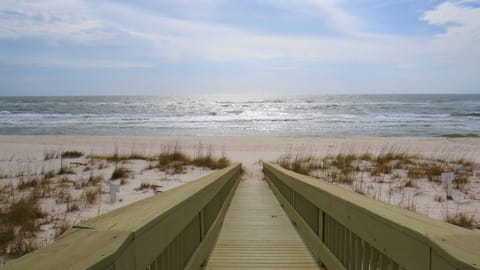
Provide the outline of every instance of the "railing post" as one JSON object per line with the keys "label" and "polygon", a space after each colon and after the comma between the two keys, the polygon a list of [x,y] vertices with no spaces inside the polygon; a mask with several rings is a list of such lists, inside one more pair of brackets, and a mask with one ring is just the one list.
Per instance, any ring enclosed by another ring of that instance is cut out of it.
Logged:
{"label": "railing post", "polygon": [[199,214],[200,226],[200,242],[204,239],[205,233],[204,215],[204,213],[203,209],[202,209]]}
{"label": "railing post", "polygon": [[295,202],[295,191],[292,189],[291,188],[292,192],[292,206],[295,210],[296,209]]}
{"label": "railing post", "polygon": [[317,234],[320,239],[324,244],[325,242],[325,238],[324,223],[325,221],[324,212],[318,208],[317,208],[318,226],[318,230]]}

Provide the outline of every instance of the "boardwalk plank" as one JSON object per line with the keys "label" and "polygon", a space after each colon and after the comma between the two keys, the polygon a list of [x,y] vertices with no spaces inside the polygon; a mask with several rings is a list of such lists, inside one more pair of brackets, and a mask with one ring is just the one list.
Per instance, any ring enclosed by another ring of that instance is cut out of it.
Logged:
{"label": "boardwalk plank", "polygon": [[319,268],[312,255],[301,239],[294,227],[269,188],[266,182],[262,181],[249,180],[240,182],[225,218],[225,220],[216,245],[204,269],[318,269]]}

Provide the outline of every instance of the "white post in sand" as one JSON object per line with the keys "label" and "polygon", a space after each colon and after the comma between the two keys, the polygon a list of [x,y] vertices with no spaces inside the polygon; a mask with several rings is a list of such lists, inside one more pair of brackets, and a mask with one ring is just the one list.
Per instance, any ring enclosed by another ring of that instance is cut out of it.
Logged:
{"label": "white post in sand", "polygon": [[111,200],[110,201],[111,203],[115,203],[116,201],[116,193],[119,192],[119,186],[118,184],[110,183],[109,184],[110,192],[110,196]]}
{"label": "white post in sand", "polygon": [[451,200],[452,198],[452,189],[453,181],[455,178],[455,176],[453,172],[448,172],[446,173],[442,173],[441,176],[442,180],[445,181],[446,181],[447,191],[447,200]]}

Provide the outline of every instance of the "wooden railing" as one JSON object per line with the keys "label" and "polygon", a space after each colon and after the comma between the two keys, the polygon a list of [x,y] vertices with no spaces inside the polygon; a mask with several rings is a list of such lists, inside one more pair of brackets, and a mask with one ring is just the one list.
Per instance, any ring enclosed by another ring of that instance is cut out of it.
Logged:
{"label": "wooden railing", "polygon": [[242,165],[238,164],[215,172],[198,180],[124,207],[86,221],[69,230],[58,240],[51,245],[24,256],[7,264],[4,269],[103,269],[113,270],[126,269],[165,269],[169,270],[182,269],[198,269],[208,256],[214,244],[222,223],[224,215],[238,183]]}
{"label": "wooden railing", "polygon": [[264,163],[264,172],[273,191],[302,236],[322,264],[328,269],[423,269],[439,270],[462,269],[480,269],[480,233],[462,228],[446,223],[378,201],[374,200],[321,180],[301,175],[284,169],[276,165]]}

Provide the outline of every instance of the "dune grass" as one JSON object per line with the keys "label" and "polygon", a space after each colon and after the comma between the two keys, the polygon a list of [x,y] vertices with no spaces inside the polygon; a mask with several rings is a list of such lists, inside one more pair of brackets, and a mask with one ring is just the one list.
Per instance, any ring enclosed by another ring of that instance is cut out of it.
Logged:
{"label": "dune grass", "polygon": [[17,186],[18,189],[20,190],[24,190],[28,188],[34,188],[38,186],[39,182],[37,178],[32,178],[34,179],[20,180],[20,181]]}
{"label": "dune grass", "polygon": [[161,188],[162,186],[146,182],[142,182],[139,187],[135,189],[135,190],[139,191],[147,189],[151,189],[156,192],[157,190],[157,188]]}
{"label": "dune grass", "polygon": [[278,159],[277,163],[284,168],[288,169],[301,174],[310,175],[314,170],[322,168],[322,164],[312,155],[304,155],[299,153],[293,157],[291,154],[287,154]]}
{"label": "dune grass", "polygon": [[18,199],[10,204],[7,208],[0,211],[0,250],[4,250],[8,247],[10,256],[20,256],[33,250],[35,247],[31,239],[35,236],[39,229],[39,219],[43,218],[47,215],[41,210],[38,197],[33,192],[30,196]]}
{"label": "dune grass", "polygon": [[205,154],[200,154],[192,158],[192,157],[182,151],[180,147],[176,145],[172,150],[168,150],[158,155],[157,160],[158,162],[156,167],[161,171],[163,171],[169,174],[180,174],[185,172],[187,166],[191,166],[207,168],[212,169],[212,170],[225,168],[231,165],[231,161],[224,156],[217,158],[214,157],[211,151],[209,151]]}
{"label": "dune grass", "polygon": [[117,166],[112,173],[110,180],[124,179],[128,178],[130,176],[131,172],[130,170],[124,167],[118,166]]}
{"label": "dune grass", "polygon": [[466,228],[471,229],[473,228],[475,224],[475,220],[474,215],[469,215],[465,213],[456,213],[458,214],[451,215],[447,215],[446,219],[445,221],[454,225],[455,225]]}
{"label": "dune grass", "polygon": [[116,153],[107,155],[103,155],[91,154],[86,157],[92,161],[100,161],[102,160],[110,162],[118,162],[132,160],[144,160],[148,161],[153,160],[156,158],[154,156],[150,156],[143,154],[132,152],[133,153],[123,155],[121,154]]}
{"label": "dune grass", "polygon": [[[450,171],[454,172],[456,176],[455,183],[459,185],[465,184],[469,182],[469,177],[473,175],[473,171],[472,162],[465,159],[451,160],[436,160],[401,152],[390,151],[381,153],[375,156],[370,153],[352,154],[354,153],[331,155],[324,156],[322,160],[312,155],[304,155],[298,152],[296,155],[286,154],[275,161],[282,167],[294,171],[298,173],[316,177],[318,173],[323,171],[327,179],[334,182],[340,179],[340,182],[349,183],[352,176],[359,173],[366,173],[373,177],[388,176],[393,175],[395,170],[404,170],[409,179],[427,179],[433,182],[440,182],[441,173]],[[348,181],[341,181],[345,179]]]}
{"label": "dune grass", "polygon": [[58,175],[72,174],[76,174],[74,169],[72,167],[68,166],[61,166],[60,170],[58,171]]}
{"label": "dune grass", "polygon": [[79,158],[83,156],[83,153],[79,151],[73,150],[69,150],[71,151],[65,151],[61,153],[61,158],[68,159],[70,159]]}
{"label": "dune grass", "polygon": [[59,156],[57,152],[48,152],[44,154],[44,161],[46,161],[58,158]]}
{"label": "dune grass", "polygon": [[85,198],[88,205],[92,205],[93,204],[99,199],[99,195],[101,195],[101,190],[100,188],[96,188],[94,189],[90,189],[86,190],[85,194]]}
{"label": "dune grass", "polygon": [[22,198],[15,202],[10,205],[6,213],[6,221],[12,225],[16,226],[20,226],[20,230],[24,232],[33,232],[37,231],[38,227],[36,220],[40,218],[45,217],[45,213],[41,210],[38,199],[34,194],[26,198]]}
{"label": "dune grass", "polygon": [[[116,163],[133,160],[142,160],[150,162],[149,166],[145,169],[152,169],[156,168],[169,174],[180,174],[185,173],[187,166],[192,166],[213,169],[221,169],[231,165],[231,161],[223,155],[219,158],[215,158],[209,146],[207,153],[203,153],[203,145],[199,144],[199,146],[194,157],[184,152],[179,144],[175,144],[174,146],[164,146],[162,151],[158,154],[154,155],[149,155],[138,153],[133,151],[129,154],[118,154],[118,151],[110,155],[97,155],[91,154],[86,157],[93,163],[100,161]],[[107,165],[103,163],[99,163],[99,169],[107,168]]]}
{"label": "dune grass", "polygon": [[[363,195],[393,203],[401,207],[412,211],[416,210],[415,196],[422,194],[426,185],[434,185],[436,189],[443,194],[431,195],[431,200],[436,203],[441,204],[446,200],[443,192],[446,192],[441,177],[442,172],[453,172],[455,176],[454,187],[456,196],[460,198],[468,197],[476,199],[475,193],[470,193],[468,186],[475,177],[473,162],[463,158],[450,160],[426,157],[393,150],[383,150],[376,154],[368,153],[342,153],[320,157],[310,154],[299,153],[295,154],[287,153],[275,161],[283,168],[326,181],[344,185],[345,187]],[[448,218],[448,222],[471,229],[475,223],[474,217],[459,214]],[[396,195],[396,201],[392,202],[391,197]]]}
{"label": "dune grass", "polygon": [[68,219],[63,219],[59,224],[55,224],[55,238],[57,238],[67,231],[67,230],[71,228],[73,226],[66,220]]}
{"label": "dune grass", "polygon": [[[143,162],[148,163],[151,170],[156,170],[169,174],[176,174],[185,173],[191,167],[219,169],[229,166],[231,162],[223,153],[220,157],[214,155],[213,147],[201,145],[190,154],[184,151],[179,144],[163,146],[160,152],[156,154],[144,154],[133,150],[128,154],[120,154],[117,148],[113,154],[102,155],[90,154],[75,150],[44,152],[41,168],[33,168],[30,162],[18,162],[12,171],[0,171],[0,178],[16,178],[14,181],[0,185],[0,255],[19,256],[34,249],[40,226],[50,224],[54,226],[56,236],[60,235],[71,226],[72,215],[80,214],[75,212],[87,208],[91,208],[98,202],[102,194],[101,188],[107,180],[119,180],[122,185],[127,184],[130,178],[143,171],[138,171],[137,166]],[[46,213],[42,211],[41,205],[51,199],[56,203],[55,212]],[[149,183],[141,183],[139,190],[152,188],[156,193],[161,186]]]}

